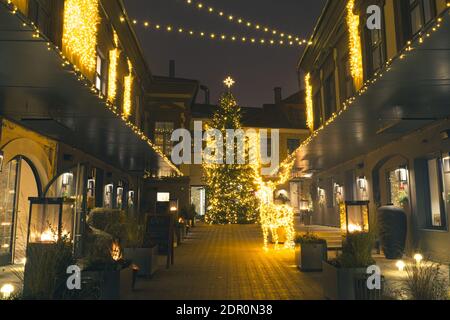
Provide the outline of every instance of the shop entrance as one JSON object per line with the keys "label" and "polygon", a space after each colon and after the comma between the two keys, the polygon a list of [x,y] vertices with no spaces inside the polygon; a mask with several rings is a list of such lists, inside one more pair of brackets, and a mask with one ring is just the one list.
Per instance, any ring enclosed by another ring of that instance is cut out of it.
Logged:
{"label": "shop entrance", "polygon": [[195,207],[197,214],[201,216],[204,216],[206,212],[206,189],[203,187],[191,187],[191,202]]}
{"label": "shop entrance", "polygon": [[26,256],[26,250],[28,229],[29,211],[29,198],[39,196],[39,186],[35,171],[30,161],[20,156],[15,158],[5,165],[0,175],[0,265],[4,265],[12,263],[23,263]]}

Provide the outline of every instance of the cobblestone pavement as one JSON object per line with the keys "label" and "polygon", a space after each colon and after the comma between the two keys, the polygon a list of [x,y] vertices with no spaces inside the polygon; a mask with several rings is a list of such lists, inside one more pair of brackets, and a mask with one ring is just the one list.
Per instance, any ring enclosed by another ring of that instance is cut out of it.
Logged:
{"label": "cobblestone pavement", "polygon": [[187,240],[179,247],[175,249],[175,265],[169,269],[163,267],[164,258],[160,257],[160,270],[150,279],[139,279],[136,286],[136,290],[131,298],[135,299],[216,300],[221,299],[228,300],[248,300],[252,299],[281,300],[322,299],[322,292],[320,283],[321,273],[300,273],[294,264],[294,250],[274,250],[264,251],[262,247],[262,237],[259,226],[253,225],[237,225],[215,226],[200,225],[195,227]]}

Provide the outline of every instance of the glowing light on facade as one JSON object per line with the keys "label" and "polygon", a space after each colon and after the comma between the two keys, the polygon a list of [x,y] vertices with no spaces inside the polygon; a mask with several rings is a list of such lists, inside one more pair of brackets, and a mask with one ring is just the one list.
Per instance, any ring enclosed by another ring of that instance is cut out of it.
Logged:
{"label": "glowing light on facade", "polygon": [[309,72],[305,77],[305,84],[306,104],[306,114],[307,124],[308,128],[312,131],[314,131],[314,121],[313,102],[312,92],[313,90],[311,83],[311,77]]}
{"label": "glowing light on facade", "polygon": [[360,21],[359,15],[355,15],[353,12],[355,5],[355,0],[349,0],[347,6],[347,24],[349,36],[349,45],[350,67],[351,74],[355,85],[358,90],[362,86],[363,76],[363,72],[362,51],[360,33],[359,29]]}
{"label": "glowing light on facade", "polygon": [[109,51],[109,60],[108,85],[108,101],[112,103],[114,103],[117,93],[117,69],[120,53],[119,48],[118,50],[119,42],[118,37],[116,32],[114,30],[114,42],[115,48]]}
{"label": "glowing light on facade", "polygon": [[133,77],[133,68],[131,63],[128,59],[129,75],[125,77],[124,82],[124,87],[123,108],[123,116],[125,117],[129,117],[131,113],[132,101],[132,97]]}
{"label": "glowing light on facade", "polygon": [[91,75],[94,73],[96,66],[96,53],[98,26],[100,21],[99,8],[99,4],[98,0],[66,0],[64,7],[63,37],[62,40],[64,52],[76,66]]}

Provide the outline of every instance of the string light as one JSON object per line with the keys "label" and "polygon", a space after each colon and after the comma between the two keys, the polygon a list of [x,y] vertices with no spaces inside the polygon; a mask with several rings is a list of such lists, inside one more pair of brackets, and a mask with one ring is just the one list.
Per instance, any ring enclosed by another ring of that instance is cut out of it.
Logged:
{"label": "string light", "polygon": [[96,67],[96,53],[98,25],[100,23],[99,6],[98,0],[66,0],[64,6],[63,38],[62,36],[63,49],[66,55],[81,69],[85,69],[88,74],[93,74]]}
{"label": "string light", "polygon": [[[215,33],[211,32],[197,31],[193,29],[180,26],[166,25],[147,21],[134,20],[138,26],[142,26],[145,30],[156,31],[164,31],[171,33],[175,30],[177,30],[179,34],[190,37],[195,36],[205,39],[207,37],[211,40],[234,42],[236,43],[239,38],[242,43],[250,43],[268,46],[295,47],[309,45],[311,44],[311,42],[290,36],[290,40],[278,40],[266,37],[263,38],[249,37],[231,34],[223,33],[219,36]],[[124,18],[122,22],[127,21]]]}
{"label": "string light", "polygon": [[118,36],[115,30],[113,32],[113,36],[115,48],[111,50],[110,51],[109,55],[110,59],[109,63],[108,82],[108,101],[112,103],[116,102],[115,101],[116,96],[117,92],[117,70],[120,52],[118,48],[119,44]]}
{"label": "string light", "polygon": [[126,119],[127,118],[129,117],[131,113],[132,103],[132,97],[133,75],[133,68],[130,60],[128,58],[128,62],[129,74],[124,79],[124,86],[123,107],[123,115]]}
{"label": "string light", "polygon": [[306,123],[308,128],[312,131],[314,131],[314,121],[313,100],[313,89],[311,83],[311,77],[309,72],[305,77],[305,81],[306,107]]}
{"label": "string light", "polygon": [[355,0],[349,0],[347,6],[347,18],[346,18],[349,36],[349,47],[350,69],[356,88],[359,89],[363,80],[363,70],[362,53],[360,33],[359,29],[360,21],[359,15],[353,13],[355,5]]}
{"label": "string light", "polygon": [[[332,114],[332,115],[323,125],[318,128],[305,140],[299,146],[286,160],[282,162],[280,166],[273,171],[274,175],[277,171],[289,168],[292,158],[295,160],[295,155],[303,148],[307,147],[320,133],[323,130],[334,122],[353,105],[357,98],[367,92],[370,86],[384,77],[386,73],[392,71],[391,65],[396,61],[406,59],[408,53],[414,50],[414,46],[410,40],[403,49],[398,52],[396,56],[386,61],[380,71],[374,74],[372,78],[363,83],[361,88],[356,93],[353,97],[351,97],[344,101],[340,110]],[[443,18],[448,11],[447,9],[435,21],[434,25],[429,27],[432,33],[438,31],[442,25]],[[422,32],[417,37],[417,46],[423,45],[426,41],[424,35],[431,34]],[[446,6],[450,8],[450,5]]]}
{"label": "string light", "polygon": [[[45,35],[39,33],[37,26],[26,17],[23,15],[18,15],[18,18],[23,22],[21,26],[30,30],[33,38],[38,37],[45,41],[48,51],[53,52],[58,56],[61,61],[61,66],[70,72],[83,86],[87,88],[100,99],[104,102],[106,108],[114,115],[122,119],[127,127],[128,127],[144,142],[161,158],[174,173],[175,176],[185,176],[167,157],[161,148],[153,143],[138,126],[137,126],[131,121],[123,117],[116,105],[108,101],[107,97],[104,97],[89,78],[85,76],[76,63],[70,61],[59,47],[51,42]],[[16,14],[17,7],[11,7],[12,3],[8,0],[7,3],[12,14]],[[68,15],[65,11],[64,18]],[[5,0],[0,0],[2,3]]]}
{"label": "string light", "polygon": [[[225,18],[228,22],[248,27],[249,28],[254,28],[254,30],[265,33],[271,33],[278,36],[283,38],[287,35],[287,39],[296,39],[297,42],[308,43],[308,41],[299,36],[293,35],[283,32],[281,32],[274,28],[267,26],[263,26],[259,23],[250,22],[249,20],[242,17],[237,18],[237,16],[233,14],[226,13],[213,7],[209,6],[206,11],[207,13],[216,15],[221,18]],[[190,0],[185,0],[185,4],[198,9],[201,10],[205,9],[206,7],[202,2]]]}

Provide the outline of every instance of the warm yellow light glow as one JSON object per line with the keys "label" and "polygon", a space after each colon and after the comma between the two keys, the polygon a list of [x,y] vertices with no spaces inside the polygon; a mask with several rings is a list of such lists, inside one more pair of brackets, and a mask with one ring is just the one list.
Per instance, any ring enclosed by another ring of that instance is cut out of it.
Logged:
{"label": "warm yellow light glow", "polygon": [[22,13],[27,14],[28,10],[28,4],[29,0],[9,0],[8,3],[10,3],[14,4],[16,8],[22,12]]}
{"label": "warm yellow light glow", "polygon": [[311,83],[311,77],[309,72],[305,77],[305,90],[306,98],[305,96],[306,108],[306,118],[308,128],[312,131],[314,131],[314,122],[313,101],[313,89]]}
{"label": "warm yellow light glow", "polygon": [[231,88],[235,83],[235,82],[230,76],[228,77],[224,80],[224,82],[225,86],[229,88]]}
{"label": "warm yellow light glow", "polygon": [[47,229],[41,234],[40,239],[41,242],[56,242],[57,240],[57,234],[54,233],[51,229]]}
{"label": "warm yellow light glow", "polygon": [[3,299],[7,299],[10,298],[11,294],[13,293],[15,289],[13,285],[8,283],[6,284],[4,284],[0,289],[1,294],[2,292]]}
{"label": "warm yellow light glow", "polygon": [[406,266],[405,262],[401,260],[398,260],[396,263],[396,267],[397,267],[399,271],[404,271],[404,270]]}
{"label": "warm yellow light glow", "polygon": [[355,0],[349,0],[347,6],[347,24],[349,36],[349,48],[350,64],[351,74],[353,78],[356,88],[358,89],[362,86],[363,76],[363,70],[362,53],[360,33],[359,28],[360,24],[360,20],[359,15],[355,15],[353,12],[355,5]]}
{"label": "warm yellow light glow", "polygon": [[125,117],[129,117],[131,113],[132,103],[132,97],[133,77],[133,68],[131,63],[129,59],[128,61],[129,71],[129,75],[125,77],[124,82],[124,86],[123,107],[123,116]]}
{"label": "warm yellow light glow", "polygon": [[109,102],[114,103],[117,93],[117,69],[119,58],[120,52],[118,48],[119,44],[117,33],[114,30],[114,42],[115,48],[111,50],[110,51],[109,55],[110,59],[109,64],[108,91],[108,100]]}
{"label": "warm yellow light glow", "polygon": [[64,13],[63,34],[62,41],[64,54],[80,69],[86,72],[90,75],[94,73],[96,66],[96,53],[98,24],[100,23],[99,4],[99,0],[66,0],[64,6]]}
{"label": "warm yellow light glow", "polygon": [[122,251],[118,242],[114,241],[111,248],[111,253],[110,251],[111,256],[114,261],[118,261],[122,259]]}
{"label": "warm yellow light glow", "polygon": [[414,255],[414,259],[418,265],[419,264],[420,264],[423,259],[424,259],[423,256],[424,255],[422,255],[418,253]]}

